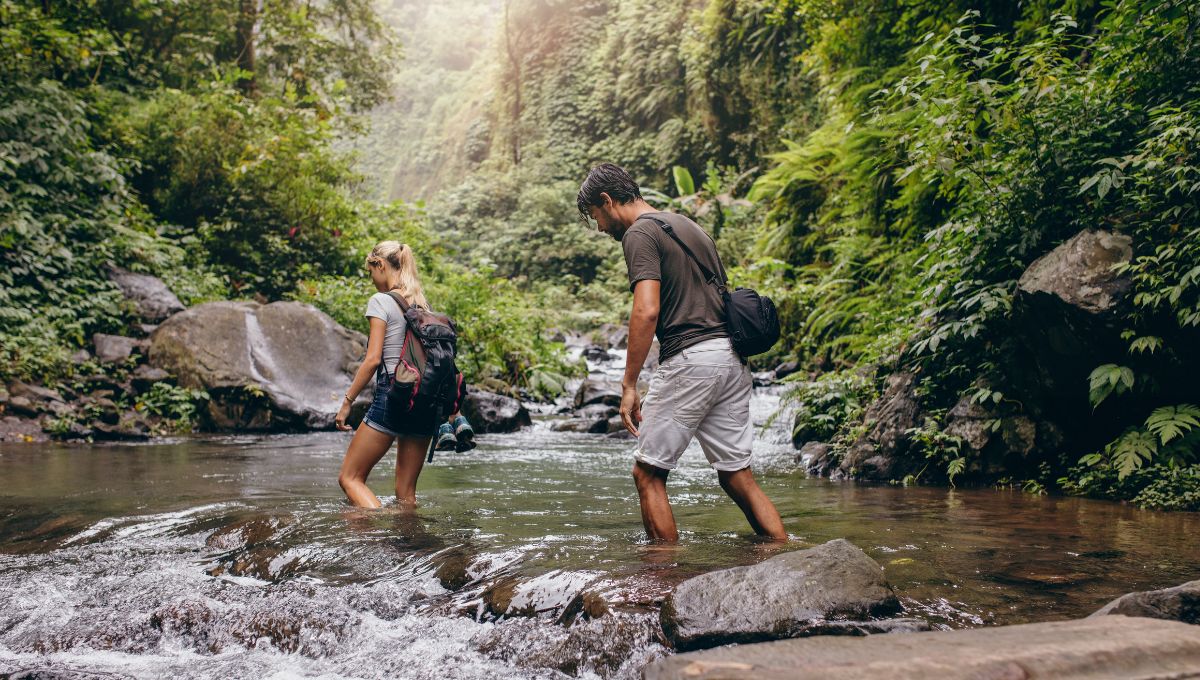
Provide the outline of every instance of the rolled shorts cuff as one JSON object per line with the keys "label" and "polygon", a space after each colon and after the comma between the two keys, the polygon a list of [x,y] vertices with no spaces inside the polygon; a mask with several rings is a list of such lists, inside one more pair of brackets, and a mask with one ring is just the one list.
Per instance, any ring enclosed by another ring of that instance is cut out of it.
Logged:
{"label": "rolled shorts cuff", "polygon": [[394,437],[402,436],[402,434],[388,429],[368,418],[364,418],[363,424],[379,432]]}
{"label": "rolled shorts cuff", "polygon": [[643,454],[640,450],[634,452],[634,459],[639,462],[661,469],[668,470],[672,470],[677,467],[677,463],[670,463],[664,462]]}
{"label": "rolled shorts cuff", "polygon": [[721,472],[735,472],[751,467],[751,457],[748,453],[743,461],[710,461],[710,466],[714,469]]}

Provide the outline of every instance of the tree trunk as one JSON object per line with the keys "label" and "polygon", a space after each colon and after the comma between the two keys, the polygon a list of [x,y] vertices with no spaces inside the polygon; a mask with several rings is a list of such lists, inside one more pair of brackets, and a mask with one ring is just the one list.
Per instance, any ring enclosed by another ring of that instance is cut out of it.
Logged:
{"label": "tree trunk", "polygon": [[239,69],[245,72],[238,80],[238,87],[247,95],[257,95],[256,67],[255,58],[255,32],[258,16],[258,0],[240,0],[239,14],[236,26],[236,36],[237,64]]}
{"label": "tree trunk", "polygon": [[512,161],[514,165],[519,165],[521,158],[520,118],[522,111],[521,91],[522,87],[521,76],[521,60],[514,47],[514,32],[510,19],[510,8],[513,0],[505,0],[505,32],[506,50],[512,79],[513,91],[513,98],[510,110],[510,140]]}

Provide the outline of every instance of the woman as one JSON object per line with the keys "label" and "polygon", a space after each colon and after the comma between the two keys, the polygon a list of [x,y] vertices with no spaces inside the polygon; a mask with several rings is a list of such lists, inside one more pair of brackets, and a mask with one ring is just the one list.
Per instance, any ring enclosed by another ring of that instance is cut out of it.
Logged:
{"label": "woman", "polygon": [[355,398],[373,378],[376,382],[374,399],[361,427],[357,429],[343,460],[338,481],[352,505],[377,509],[382,503],[366,485],[366,479],[372,469],[386,453],[394,439],[397,443],[397,460],[395,484],[397,506],[409,507],[415,506],[416,483],[423,466],[432,436],[438,431],[440,423],[425,416],[411,414],[395,417],[389,414],[387,400],[390,382],[400,358],[406,327],[404,315],[399,305],[387,292],[396,291],[410,304],[429,308],[417,272],[415,259],[411,248],[396,241],[383,241],[376,245],[365,260],[377,293],[369,299],[366,310],[370,329],[365,359],[356,374],[335,419],[338,430],[349,431],[346,421]]}

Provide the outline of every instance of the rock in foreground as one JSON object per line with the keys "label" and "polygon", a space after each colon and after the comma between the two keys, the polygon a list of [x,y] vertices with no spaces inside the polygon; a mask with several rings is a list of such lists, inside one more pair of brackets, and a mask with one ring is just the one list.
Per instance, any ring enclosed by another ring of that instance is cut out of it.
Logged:
{"label": "rock in foreground", "polygon": [[262,305],[252,302],[216,302],[204,304],[172,316],[155,331],[151,338],[150,363],[177,376],[180,386],[206,390],[210,396],[206,426],[221,430],[292,430],[331,428],[338,407],[365,349],[365,338],[360,334],[349,331],[312,306],[296,302],[278,302]]}
{"label": "rock in foreground", "polygon": [[1103,616],[1081,620],[862,638],[832,638],[789,640],[684,654],[649,664],[643,671],[644,680],[740,680],[873,680],[984,679],[1007,680],[1088,680],[1138,678],[1186,678],[1200,673],[1200,635],[1195,627],[1176,622],[1118,616]]}
{"label": "rock in foreground", "polygon": [[[1090,616],[1094,617],[1112,614],[1172,620],[1190,624],[1200,624],[1200,579],[1171,588],[1153,591],[1129,593],[1109,603]],[[1200,629],[1196,634],[1200,637]]]}
{"label": "rock in foreground", "polygon": [[730,643],[755,642],[819,634],[861,634],[899,629],[909,632],[926,628],[925,623],[911,620],[871,621],[867,619],[895,614],[901,607],[878,564],[847,540],[837,539],[816,547],[775,556],[756,565],[715,571],[688,580],[679,585],[664,603],[661,618],[664,632],[677,650],[699,649]]}

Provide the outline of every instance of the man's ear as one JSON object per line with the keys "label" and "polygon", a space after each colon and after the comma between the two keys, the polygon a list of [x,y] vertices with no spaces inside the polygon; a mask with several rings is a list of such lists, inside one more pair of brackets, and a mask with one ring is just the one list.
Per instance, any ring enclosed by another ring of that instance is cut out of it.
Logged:
{"label": "man's ear", "polygon": [[610,214],[614,206],[614,203],[610,195],[605,192],[601,192],[599,196],[602,200],[600,207]]}

